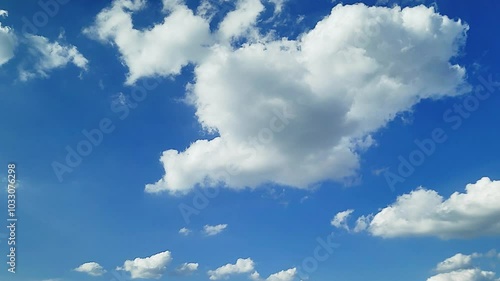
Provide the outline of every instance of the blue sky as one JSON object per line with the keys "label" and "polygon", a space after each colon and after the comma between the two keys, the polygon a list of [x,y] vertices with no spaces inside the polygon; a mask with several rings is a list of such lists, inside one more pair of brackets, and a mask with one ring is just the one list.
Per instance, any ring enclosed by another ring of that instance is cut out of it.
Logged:
{"label": "blue sky", "polygon": [[500,5],[495,1],[363,1],[241,0],[236,1],[198,0],[122,0],[108,1],[50,0],[22,2],[9,1],[0,3],[0,111],[2,180],[0,207],[7,223],[7,164],[16,163],[17,187],[16,274],[8,272],[8,228],[0,229],[0,252],[4,259],[0,279],[17,281],[234,280],[290,281],[295,280],[466,280],[498,280],[500,222],[500,158],[498,153],[500,90],[500,43],[496,30]]}

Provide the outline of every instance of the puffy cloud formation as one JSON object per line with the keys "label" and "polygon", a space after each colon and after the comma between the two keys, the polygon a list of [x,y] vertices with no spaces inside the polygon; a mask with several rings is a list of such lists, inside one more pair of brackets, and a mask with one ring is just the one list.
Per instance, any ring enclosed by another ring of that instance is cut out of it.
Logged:
{"label": "puffy cloud formation", "polygon": [[348,225],[347,222],[347,221],[350,216],[354,211],[355,210],[350,209],[345,211],[337,213],[331,222],[331,225],[337,228],[342,228],[347,230],[348,231],[350,230]]}
{"label": "puffy cloud formation", "polygon": [[376,213],[366,226],[368,231],[373,235],[388,238],[410,236],[436,236],[444,239],[455,238],[468,238],[500,234],[500,207],[498,203],[500,199],[500,181],[494,181],[485,177],[474,183],[466,185],[465,193],[455,192],[446,200],[435,191],[421,188],[397,198],[396,202]]}
{"label": "puffy cloud formation", "polygon": [[167,265],[171,262],[172,259],[170,251],[165,251],[145,258],[137,258],[133,260],[125,260],[123,267],[117,267],[117,270],[125,271],[130,273],[132,279],[157,279],[161,278],[166,269]]}
{"label": "puffy cloud formation", "polygon": [[92,276],[101,276],[106,273],[106,271],[102,266],[95,262],[87,262],[89,263],[85,263],[74,269],[74,270],[78,272],[85,273]]}
{"label": "puffy cloud formation", "polygon": [[93,25],[88,28],[84,29],[84,33],[103,42],[108,42],[116,45],[119,50],[122,59],[129,69],[127,84],[133,84],[138,78],[159,75],[165,76],[179,74],[182,68],[192,62],[199,60],[207,52],[204,46],[211,41],[209,23],[204,18],[197,16],[180,1],[164,1],[165,11],[170,13],[161,24],[158,24],[147,30],[138,30],[133,27],[132,18],[132,13],[142,10],[146,5],[145,0],[115,0],[110,7],[105,9],[98,14]]}
{"label": "puffy cloud formation", "polygon": [[[375,142],[370,136],[396,117],[399,113],[409,110],[422,99],[457,95],[463,92],[466,72],[463,67],[449,62],[458,55],[466,40],[467,24],[439,14],[432,8],[421,6],[404,8],[368,7],[362,4],[337,6],[313,28],[296,39],[278,38],[273,30],[261,35],[259,24],[267,6],[262,0],[240,0],[236,2],[236,8],[225,15],[213,31],[209,29],[213,7],[204,0],[195,13],[186,6],[182,0],[164,2],[165,17],[163,22],[143,30],[134,29],[131,14],[145,8],[145,1],[115,0],[112,5],[99,13],[93,25],[85,30],[87,34],[117,47],[124,63],[129,69],[127,83],[133,83],[140,78],[152,76],[169,76],[178,74],[185,65],[192,63],[196,66],[193,83],[188,85],[186,100],[195,107],[197,119],[206,131],[215,134],[215,138],[196,140],[184,151],[170,150],[164,151],[160,159],[166,174],[156,183],[146,185],[146,192],[155,193],[165,191],[175,194],[186,194],[196,186],[206,187],[220,184],[234,188],[256,187],[269,183],[305,189],[325,180],[344,181],[355,177],[359,166],[359,151],[370,147]],[[271,1],[276,10],[284,1]]]}
{"label": "puffy cloud formation", "polygon": [[277,273],[271,274],[268,278],[264,279],[261,278],[259,273],[256,270],[255,272],[251,274],[250,278],[254,281],[290,281],[294,280],[297,275],[297,269],[295,268],[291,268],[293,269],[284,270]]}
{"label": "puffy cloud formation", "polygon": [[465,39],[466,25],[435,13],[433,9],[422,6],[402,9],[398,7],[390,8],[370,7],[360,4],[349,6],[339,5],[313,29],[296,40],[280,39],[263,39],[234,48],[223,44],[214,44],[210,53],[195,69],[195,82],[188,87],[188,99],[196,109],[196,115],[203,128],[218,135],[214,139],[194,141],[185,151],[166,150],[160,158],[165,170],[165,176],[157,182],[146,186],[146,192],[188,193],[196,186],[206,187],[221,184],[234,188],[257,187],[265,183],[305,188],[326,180],[342,181],[355,176],[359,165],[359,150],[368,148],[373,142],[370,135],[394,119],[398,113],[408,110],[420,100],[458,94],[465,75],[464,68],[448,63],[457,54]]}
{"label": "puffy cloud formation", "polygon": [[212,280],[217,280],[224,279],[230,276],[230,275],[248,273],[254,271],[254,264],[253,260],[249,258],[245,259],[239,258],[235,264],[227,264],[216,269],[208,271],[209,279]]}
{"label": "puffy cloud formation", "polygon": [[209,236],[213,236],[219,234],[226,229],[228,225],[226,224],[218,224],[220,225],[215,225],[213,226],[209,225],[205,225],[204,228],[204,233]]}
{"label": "puffy cloud formation", "polygon": [[475,253],[471,255],[466,255],[459,253],[449,258],[438,264],[436,268],[436,271],[441,272],[448,272],[469,267],[471,265],[473,258],[479,257],[479,254]]}
{"label": "puffy cloud formation", "polygon": [[184,275],[190,274],[198,270],[199,263],[185,263],[178,267],[176,271],[181,274]]}
{"label": "puffy cloud formation", "polygon": [[292,281],[296,276],[297,272],[296,268],[281,271],[277,273],[270,275],[268,278],[264,279],[261,278],[259,273],[255,269],[255,263],[251,258],[243,259],[239,258],[235,264],[228,264],[220,267],[214,270],[208,271],[209,279],[212,280],[228,279],[231,275],[246,274],[250,273],[248,277],[254,281]]}
{"label": "puffy cloud formation", "polygon": [[[0,21],[0,66],[8,62],[12,58],[14,57],[14,52],[16,45],[17,40],[11,28],[2,25]],[[4,10],[0,10],[0,18],[8,16],[8,12]]]}
{"label": "puffy cloud formation", "polygon": [[426,280],[428,281],[499,281],[495,277],[495,273],[490,271],[483,271],[480,269],[476,268],[474,269],[464,269],[445,273],[441,273],[431,277]]}
{"label": "puffy cloud formation", "polygon": [[496,250],[492,250],[485,254],[475,253],[470,255],[466,255],[459,253],[439,263],[436,268],[438,274],[427,279],[427,281],[500,281],[495,276],[495,272],[481,270],[480,268],[474,267],[472,265],[473,260],[479,258],[496,258]]}
{"label": "puffy cloud formation", "polygon": [[20,74],[20,79],[23,81],[37,77],[41,77],[45,78],[49,76],[49,72],[55,69],[64,67],[71,63],[83,70],[87,70],[88,61],[78,50],[75,46],[61,43],[57,41],[51,42],[46,37],[34,35],[26,35],[27,42],[29,46],[30,53],[35,60],[32,70],[21,69]]}

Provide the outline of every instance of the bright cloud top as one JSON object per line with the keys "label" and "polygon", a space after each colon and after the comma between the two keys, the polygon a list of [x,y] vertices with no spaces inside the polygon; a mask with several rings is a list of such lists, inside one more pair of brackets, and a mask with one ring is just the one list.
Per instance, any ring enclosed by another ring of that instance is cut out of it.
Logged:
{"label": "bright cloud top", "polygon": [[123,267],[117,267],[117,270],[125,271],[130,273],[132,279],[157,279],[161,278],[166,269],[167,265],[172,261],[171,253],[169,251],[165,251],[145,258],[137,258],[133,260],[125,260]]}
{"label": "bright cloud top", "polygon": [[30,52],[35,61],[32,70],[21,69],[20,74],[20,80],[25,81],[32,78],[39,77],[47,78],[52,70],[55,69],[64,67],[71,63],[82,70],[87,70],[88,61],[78,50],[75,46],[68,44],[64,44],[57,41],[51,42],[46,38],[42,36],[32,35],[26,35],[26,37]]}
{"label": "bright cloud top", "polygon": [[[146,185],[146,192],[155,193],[165,191],[175,194],[185,194],[197,186],[206,187],[220,184],[233,188],[257,187],[269,183],[300,188],[308,188],[319,182],[327,180],[343,181],[356,176],[359,165],[359,151],[370,147],[374,142],[370,135],[394,119],[399,113],[409,110],[422,99],[458,95],[461,91],[466,71],[458,65],[453,65],[448,61],[458,55],[466,39],[467,25],[436,13],[433,8],[421,6],[410,8],[369,7],[359,4],[350,6],[338,5],[311,30],[296,40],[274,39],[269,35],[258,36],[240,47],[228,46],[225,42],[215,43],[205,57],[196,65],[194,83],[188,86],[188,101],[195,107],[198,120],[205,130],[217,134],[215,138],[194,141],[185,151],[166,150],[160,158],[165,170],[163,178],[153,184]],[[222,23],[230,18],[230,12]]]}
{"label": "bright cloud top", "polygon": [[95,262],[87,262],[89,263],[85,263],[74,269],[74,270],[78,272],[85,273],[92,276],[101,276],[106,273],[106,271],[102,266]]}
{"label": "bright cloud top", "polygon": [[421,188],[404,195],[398,197],[395,203],[381,210],[366,225],[368,231],[375,236],[380,236],[385,238],[411,236],[435,236],[446,239],[453,238],[468,238],[500,234],[500,207],[498,203],[500,199],[500,181],[494,181],[485,177],[474,183],[468,184],[465,189],[465,193],[455,192],[446,200],[435,191]]}
{"label": "bright cloud top", "polygon": [[296,276],[297,272],[296,268],[281,271],[277,273],[270,275],[268,278],[264,279],[261,278],[259,273],[255,269],[255,265],[254,261],[250,258],[245,259],[239,258],[235,264],[227,264],[216,269],[208,271],[209,279],[214,280],[228,279],[230,277],[234,275],[248,274],[249,279],[256,281],[292,281]]}
{"label": "bright cloud top", "polygon": [[472,263],[473,258],[478,257],[479,255],[475,253],[471,255],[466,255],[459,253],[449,258],[438,264],[436,268],[436,271],[441,272],[448,272],[469,267]]}
{"label": "bright cloud top", "polygon": [[215,225],[213,226],[209,225],[205,225],[203,230],[205,234],[209,236],[213,236],[219,234],[227,228],[229,226],[226,224],[218,224],[220,225]]}
{"label": "bright cloud top", "polygon": [[271,274],[268,278],[264,279],[261,278],[259,273],[256,270],[255,272],[251,274],[250,278],[254,281],[290,281],[294,280],[297,275],[297,269],[295,268],[291,268],[293,269],[284,270],[277,273]]}
{"label": "bright cloud top", "polygon": [[[0,66],[8,62],[12,58],[14,57],[14,52],[16,45],[17,40],[15,35],[10,27],[3,26],[0,21]],[[0,10],[0,18],[8,16],[8,12],[4,10]]]}

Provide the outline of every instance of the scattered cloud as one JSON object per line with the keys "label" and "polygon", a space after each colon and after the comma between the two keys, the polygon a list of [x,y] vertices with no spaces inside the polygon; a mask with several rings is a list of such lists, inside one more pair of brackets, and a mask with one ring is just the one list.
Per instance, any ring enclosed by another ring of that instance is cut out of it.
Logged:
{"label": "scattered cloud", "polygon": [[190,229],[183,227],[185,228],[182,228],[179,230],[179,234],[186,236],[188,236],[192,231]]}
{"label": "scattered cloud", "polygon": [[431,277],[426,280],[428,281],[499,281],[495,277],[495,273],[490,271],[483,271],[480,269],[476,268],[474,269],[464,269],[445,273],[441,273]]}
{"label": "scattered cloud", "polygon": [[82,70],[87,71],[88,61],[78,50],[75,46],[69,44],[65,44],[58,41],[51,42],[46,37],[34,35],[26,35],[26,38],[30,53],[34,61],[31,69],[20,68],[20,80],[23,81],[38,77],[47,78],[52,70],[64,67],[71,63]]}
{"label": "scattered cloud", "polygon": [[123,267],[117,267],[117,270],[125,271],[130,273],[132,279],[157,279],[161,278],[165,271],[167,266],[172,260],[171,254],[169,251],[165,251],[145,258],[136,258],[133,260],[125,260]]}
{"label": "scattered cloud", "polygon": [[182,275],[188,275],[198,270],[199,263],[185,263],[178,267],[176,271],[176,272]]}
{"label": "scattered cloud", "polygon": [[472,263],[472,259],[479,256],[478,254],[466,255],[459,253],[449,258],[438,264],[436,268],[436,271],[441,273],[453,271],[466,268],[470,266]]}
{"label": "scattered cloud", "polygon": [[264,279],[261,278],[259,273],[256,271],[250,275],[250,279],[254,281],[290,281],[294,280],[297,275],[297,270],[296,268],[292,268],[290,269],[281,271],[277,273],[271,274],[268,278]]}
{"label": "scattered cloud", "polygon": [[466,185],[465,193],[455,192],[448,199],[444,199],[437,191],[420,188],[409,193],[398,197],[395,203],[383,209],[373,216],[369,223],[363,220],[367,225],[367,230],[373,235],[388,238],[410,236],[436,236],[444,239],[455,238],[469,238],[500,234],[500,207],[498,203],[500,199],[500,181],[493,181],[485,176],[476,182]]}
{"label": "scattered cloud", "polygon": [[347,221],[350,216],[354,211],[355,210],[350,209],[345,211],[337,213],[331,222],[331,225],[337,228],[340,228],[350,231],[350,229],[347,223]]}
{"label": "scattered cloud", "polygon": [[[0,66],[6,63],[14,57],[14,51],[16,47],[17,43],[17,39],[11,28],[2,25],[2,22],[0,22]],[[0,10],[0,18],[8,17],[8,12],[4,10]]]}
{"label": "scattered cloud", "polygon": [[290,281],[294,280],[297,274],[297,269],[293,268],[286,270],[281,271],[277,273],[271,274],[267,279],[262,279],[259,273],[255,269],[255,265],[254,261],[250,258],[243,259],[241,258],[236,261],[236,264],[227,264],[216,269],[208,271],[209,279],[214,280],[228,279],[230,277],[234,275],[249,274],[248,277],[250,280],[257,281]]}
{"label": "scattered cloud", "polygon": [[227,264],[216,269],[208,271],[209,279],[212,280],[217,280],[224,279],[232,275],[246,273],[250,273],[254,271],[254,264],[253,260],[249,258],[245,259],[239,258],[235,264]]}
{"label": "scattered cloud", "polygon": [[87,262],[89,263],[85,263],[74,269],[74,270],[78,272],[85,273],[91,276],[101,276],[106,273],[106,271],[102,266],[95,262]]}
{"label": "scattered cloud", "polygon": [[218,224],[220,225],[215,225],[213,226],[209,225],[205,225],[204,228],[204,233],[209,236],[213,236],[219,234],[226,229],[228,225],[226,224]]}

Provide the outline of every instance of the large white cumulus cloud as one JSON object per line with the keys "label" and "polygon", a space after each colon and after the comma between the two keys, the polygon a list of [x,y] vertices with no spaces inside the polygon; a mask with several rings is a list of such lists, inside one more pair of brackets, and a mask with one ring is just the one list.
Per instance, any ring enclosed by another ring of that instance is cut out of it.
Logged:
{"label": "large white cumulus cloud", "polygon": [[465,39],[466,25],[435,13],[433,9],[422,6],[411,8],[378,8],[361,5],[346,6],[338,5],[332,10],[331,14],[298,40],[263,40],[234,48],[221,45],[213,45],[211,54],[195,68],[196,80],[189,88],[189,99],[195,107],[198,120],[206,130],[217,132],[219,136],[211,140],[198,140],[184,151],[167,150],[160,159],[165,168],[165,176],[154,184],[145,186],[147,192],[168,191],[172,193],[185,193],[197,185],[206,186],[221,182],[233,188],[255,187],[268,182],[283,185],[305,188],[323,180],[341,180],[355,175],[359,165],[358,148],[371,145],[370,135],[385,125],[399,113],[408,110],[420,100],[458,94],[465,75],[464,68],[448,63],[457,54]]}
{"label": "large white cumulus cloud", "polygon": [[195,107],[198,120],[205,130],[215,133],[216,138],[196,140],[184,151],[166,150],[160,158],[166,173],[157,183],[146,185],[146,191],[153,193],[165,191],[183,194],[195,187],[222,184],[232,188],[257,187],[265,183],[305,188],[325,180],[343,181],[355,177],[359,164],[359,150],[367,148],[374,143],[370,135],[395,118],[397,114],[408,110],[422,99],[456,95],[462,92],[466,70],[449,62],[459,54],[466,40],[467,25],[459,20],[453,20],[439,14],[432,8],[421,6],[410,8],[368,7],[362,4],[352,5],[338,5],[311,30],[295,39],[277,38],[272,31],[262,34],[259,26],[266,4],[260,0],[240,0],[236,2],[236,10],[227,13],[214,30],[210,30],[210,17],[194,13],[180,0],[164,0],[164,8],[168,11],[163,22],[145,30],[138,30],[133,27],[131,14],[144,7],[145,1],[116,0],[112,6],[102,11],[87,32],[104,41],[115,44],[129,69],[128,84],[142,77],[175,75],[188,63],[196,64],[193,83],[187,86],[187,100]]}

